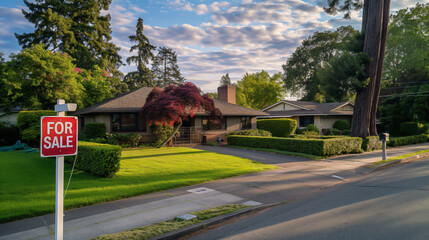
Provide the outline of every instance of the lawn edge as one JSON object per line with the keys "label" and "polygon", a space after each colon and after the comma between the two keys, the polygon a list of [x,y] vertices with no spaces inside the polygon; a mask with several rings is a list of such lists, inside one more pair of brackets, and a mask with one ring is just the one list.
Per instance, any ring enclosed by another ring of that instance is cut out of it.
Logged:
{"label": "lawn edge", "polygon": [[[412,156],[399,159],[395,159],[396,157],[387,162],[382,164],[379,164],[374,166],[377,162],[372,163],[365,167],[369,169],[370,169],[369,173],[379,170],[381,170],[391,166],[395,164],[410,162],[422,159],[428,157],[429,157],[429,152],[428,152],[417,154],[417,151],[416,154]],[[380,162],[382,161],[377,161]]]}

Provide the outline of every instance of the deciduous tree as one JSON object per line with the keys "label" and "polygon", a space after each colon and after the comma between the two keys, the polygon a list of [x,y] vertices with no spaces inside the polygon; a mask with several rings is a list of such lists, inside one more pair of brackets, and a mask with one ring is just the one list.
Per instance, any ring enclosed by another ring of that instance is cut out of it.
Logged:
{"label": "deciduous tree", "polygon": [[226,75],[224,75],[221,77],[220,84],[221,88],[223,86],[231,85],[231,80],[229,76],[229,73],[226,73]]}

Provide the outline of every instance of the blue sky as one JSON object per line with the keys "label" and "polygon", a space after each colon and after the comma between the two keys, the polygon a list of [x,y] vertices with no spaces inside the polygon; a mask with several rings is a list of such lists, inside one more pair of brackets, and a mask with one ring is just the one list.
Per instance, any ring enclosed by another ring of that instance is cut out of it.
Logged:
{"label": "blue sky", "polygon": [[[302,40],[316,31],[332,30],[342,25],[351,25],[360,30],[361,17],[359,12],[352,13],[352,18],[348,20],[342,19],[342,15],[332,16],[325,14],[323,10],[326,0],[267,0],[263,1],[253,0],[210,1],[204,0],[166,0],[162,1],[150,0],[113,0],[108,12],[111,16],[113,42],[122,49],[120,53],[125,63],[125,58],[133,54],[128,52],[131,45],[128,40],[128,36],[135,33],[135,27],[138,16],[144,19],[144,32],[153,45],[173,48],[177,52],[180,69],[187,80],[196,84],[205,92],[215,92],[222,74],[229,73],[233,81],[239,80],[245,72],[253,72],[265,70],[271,73],[282,71],[281,66],[300,44]],[[1,0],[0,5],[0,50],[7,55],[18,52],[20,48],[13,34],[33,31],[33,25],[27,22],[21,13],[21,9],[26,8],[22,0]],[[406,7],[411,7],[424,0],[392,0],[391,12]],[[125,73],[134,70],[136,66],[125,66],[120,69]]]}

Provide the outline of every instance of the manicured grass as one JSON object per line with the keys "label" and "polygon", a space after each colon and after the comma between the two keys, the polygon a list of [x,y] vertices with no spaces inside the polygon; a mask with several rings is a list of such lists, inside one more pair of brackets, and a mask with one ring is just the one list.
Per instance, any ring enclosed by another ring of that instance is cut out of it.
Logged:
{"label": "manicured grass", "polygon": [[327,158],[323,156],[318,156],[304,153],[292,152],[279,150],[275,149],[257,148],[247,147],[231,145],[227,145],[228,147],[245,149],[258,151],[275,153],[292,156],[295,156],[300,157],[314,159],[312,160],[317,160]]}
{"label": "manicured grass", "polygon": [[[151,149],[140,149],[124,150],[122,154],[120,171],[112,178],[101,178],[79,171],[75,171],[64,203],[66,209],[74,208],[162,190],[170,189],[233,176],[267,170],[276,168],[274,166],[268,165],[242,158],[189,148],[169,148]],[[55,208],[55,158],[40,158],[38,153],[31,154],[15,152],[0,152],[0,223],[54,212]],[[67,182],[71,169],[71,165],[65,164],[65,185]]]}
{"label": "manicured grass", "polygon": [[429,149],[425,149],[427,150],[422,150],[415,152],[402,155],[396,157],[388,158],[388,159],[375,162],[370,166],[372,168],[377,166],[383,164],[394,161],[399,160],[410,157],[420,154],[429,152]]}
{"label": "manicured grass", "polygon": [[142,240],[161,235],[168,232],[174,231],[187,226],[205,221],[206,220],[233,212],[246,208],[247,206],[236,204],[229,204],[201,211],[192,212],[190,213],[198,217],[189,220],[173,219],[143,227],[137,228],[122,232],[118,233],[102,235],[95,239],[99,240],[132,240],[136,239]]}

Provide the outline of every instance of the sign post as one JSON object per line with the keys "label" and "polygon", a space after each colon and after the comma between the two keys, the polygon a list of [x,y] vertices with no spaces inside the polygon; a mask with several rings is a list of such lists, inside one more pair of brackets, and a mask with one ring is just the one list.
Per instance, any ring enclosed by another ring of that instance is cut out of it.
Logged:
{"label": "sign post", "polygon": [[64,156],[71,155],[77,155],[77,117],[65,117],[65,111],[76,111],[76,104],[65,104],[64,100],[60,99],[55,106],[55,111],[57,112],[57,116],[47,116],[41,117],[41,144],[40,149],[41,157],[56,157],[56,195],[55,197],[56,201],[55,210],[55,240],[63,240],[63,231],[64,187]]}

